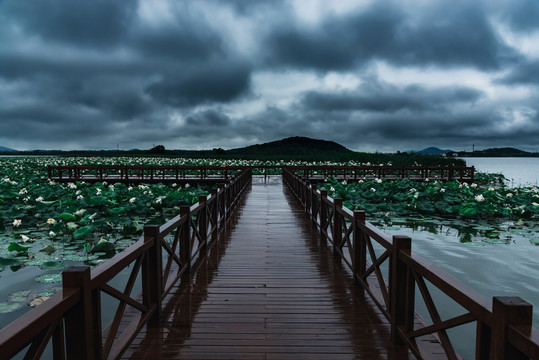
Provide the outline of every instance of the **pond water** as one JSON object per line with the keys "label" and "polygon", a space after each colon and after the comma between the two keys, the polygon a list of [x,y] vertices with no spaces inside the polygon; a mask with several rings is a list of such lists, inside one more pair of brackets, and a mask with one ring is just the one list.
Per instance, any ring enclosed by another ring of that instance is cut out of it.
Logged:
{"label": "pond water", "polygon": [[[523,225],[513,222],[506,222],[483,224],[454,220],[432,219],[433,221],[394,224],[382,227],[386,233],[410,236],[412,240],[412,250],[491,300],[493,296],[519,296],[534,306],[533,322],[534,328],[539,328],[539,284],[536,277],[539,272],[539,246],[534,245],[539,239],[539,221],[527,221]],[[508,185],[513,187],[538,185],[539,176],[539,158],[465,158],[468,166],[474,166],[481,172],[501,173],[509,180]],[[448,331],[460,355],[467,359],[473,358],[475,342],[475,324],[471,324]],[[443,319],[464,313],[461,307],[441,293],[434,291],[433,296]],[[417,310],[428,320],[428,312],[421,299],[420,295],[416,293]],[[491,238],[486,235],[495,231],[500,234],[498,238]]]}
{"label": "pond water", "polygon": [[471,158],[463,158],[466,162],[468,166],[475,166],[476,169],[483,172],[494,173],[501,173],[509,180],[508,184],[513,187],[539,185],[539,158],[510,157],[498,158],[493,157],[479,158],[469,157]]}

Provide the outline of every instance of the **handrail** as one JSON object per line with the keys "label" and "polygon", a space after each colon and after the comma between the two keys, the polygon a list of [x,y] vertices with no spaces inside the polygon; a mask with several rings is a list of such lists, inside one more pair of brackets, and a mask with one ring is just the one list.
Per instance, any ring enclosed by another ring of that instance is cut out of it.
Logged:
{"label": "handrail", "polygon": [[[180,279],[190,274],[191,264],[205,255],[205,251],[220,234],[251,181],[252,173],[251,168],[243,168],[238,172],[231,175],[231,181],[212,190],[209,197],[201,196],[195,205],[180,207],[180,214],[162,225],[147,225],[144,229],[144,235],[134,244],[91,271],[88,267],[71,267],[63,272],[63,289],[39,306],[0,330],[0,343],[2,350],[2,358],[11,358],[25,349],[25,358],[40,358],[47,344],[52,341],[54,359],[117,359],[144,325],[156,325],[160,319],[162,301]],[[113,319],[105,328],[101,323],[102,312],[101,293],[105,293],[120,301]],[[124,289],[117,289],[107,283],[127,268],[131,271]],[[141,291],[132,295],[137,281],[141,282]],[[127,316],[129,324],[121,323]]]}
{"label": "handrail", "polygon": [[[328,197],[326,189],[318,190],[316,184],[312,184],[289,169],[283,169],[284,181],[304,208],[307,215],[316,226],[320,228],[321,238],[331,241],[335,253],[348,265],[357,282],[372,298],[391,325],[391,339],[396,344],[408,344],[415,356],[422,358],[422,353],[416,338],[429,334],[436,334],[448,359],[459,359],[445,330],[475,321],[477,325],[475,355],[475,359],[539,359],[539,332],[532,327],[532,305],[517,297],[494,297],[490,301],[433,264],[411,251],[411,238],[404,236],[389,237],[365,220],[365,212],[361,210],[352,211],[342,206],[342,199]],[[427,281],[463,307],[467,312],[449,319],[442,320],[427,286]],[[433,323],[418,329],[414,328],[415,290],[419,290],[428,310]],[[374,244],[382,245],[384,251],[380,255],[375,252]],[[382,276],[382,263],[388,264],[387,277]]]}
{"label": "handrail", "polygon": [[332,165],[310,165],[306,166],[300,165],[289,166],[267,165],[235,166],[218,166],[212,165],[200,166],[178,165],[63,165],[61,166],[48,166],[48,178],[59,181],[73,181],[108,180],[112,181],[157,180],[179,181],[189,179],[211,180],[213,176],[223,176],[227,178],[233,174],[248,167],[253,171],[257,170],[267,178],[269,169],[281,171],[285,167],[299,174],[304,178],[313,180],[326,178],[331,175],[345,179],[357,180],[363,178],[381,178],[423,180],[430,178],[445,181],[449,180],[474,181],[475,167],[451,166],[405,166],[371,165],[342,166]]}

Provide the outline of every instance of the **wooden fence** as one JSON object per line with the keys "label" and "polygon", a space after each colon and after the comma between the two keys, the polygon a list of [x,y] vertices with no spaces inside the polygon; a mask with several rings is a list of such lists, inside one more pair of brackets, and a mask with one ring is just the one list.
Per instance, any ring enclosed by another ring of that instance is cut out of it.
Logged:
{"label": "wooden fence", "polygon": [[432,180],[433,181],[449,181],[456,180],[470,182],[474,181],[475,167],[435,166],[333,166],[296,166],[287,168],[306,179],[312,182],[317,181],[322,181],[330,176],[342,180],[350,180],[357,181],[361,179],[372,179],[376,178],[393,180],[408,179],[418,181]]}
{"label": "wooden fence", "polygon": [[155,165],[151,166],[145,165],[70,165],[66,166],[48,166],[47,171],[49,179],[60,181],[93,181],[126,182],[134,181],[143,182],[181,181],[184,180],[212,180],[221,181],[231,178],[237,173],[246,169],[246,167],[232,166],[179,166]]}
{"label": "wooden fence", "polygon": [[[48,166],[48,178],[57,181],[67,182],[84,181],[93,182],[98,181],[121,182],[179,182],[193,181],[210,182],[222,179],[227,179],[234,174],[245,169],[247,166],[181,166],[155,165],[151,166],[111,165],[70,165],[68,166]],[[408,167],[398,166],[286,166],[292,171],[311,181],[322,181],[328,177],[334,177],[340,180],[352,180],[382,178],[393,180],[408,179],[419,181],[431,180],[446,181],[456,180],[470,182],[474,181],[475,167],[433,166],[428,167],[424,166]],[[273,174],[281,174],[283,166],[255,165],[250,167],[253,174],[267,176]]]}
{"label": "wooden fence", "polygon": [[[46,347],[52,345],[53,359],[113,359],[119,356],[144,325],[156,325],[160,319],[162,301],[181,278],[189,275],[192,262],[205,256],[207,248],[224,227],[232,211],[240,200],[251,180],[251,169],[247,168],[231,175],[231,182],[211,191],[211,196],[201,196],[195,205],[180,207],[180,214],[163,225],[147,225],[144,229],[144,234],[139,241],[91,271],[88,267],[71,267],[63,272],[63,289],[46,301],[0,331],[1,359],[9,358],[24,351],[24,359],[37,359],[41,357]],[[101,294],[106,294],[119,301],[112,321],[104,327],[102,323],[103,306],[101,302]],[[123,289],[116,288],[108,283],[123,271],[131,272]],[[136,291],[137,285],[142,290]]]}
{"label": "wooden fence", "polygon": [[[334,252],[340,256],[350,269],[359,285],[367,292],[391,324],[391,336],[394,343],[406,343],[417,357],[422,358],[423,352],[416,339],[427,334],[436,334],[439,338],[448,359],[459,359],[447,332],[448,329],[472,322],[476,322],[475,359],[539,359],[539,332],[532,327],[532,305],[517,297],[495,297],[490,301],[417,254],[411,251],[411,238],[403,236],[389,236],[365,220],[365,212],[358,210],[352,211],[342,206],[342,199],[328,197],[325,190],[318,190],[315,184],[311,184],[288,169],[283,169],[283,179],[301,203],[312,222],[320,228],[321,236],[333,244]],[[465,309],[462,315],[442,320],[433,297],[427,285],[427,281]],[[420,292],[433,323],[420,328],[414,328],[415,302],[416,289]],[[384,262],[386,270],[384,275]]]}

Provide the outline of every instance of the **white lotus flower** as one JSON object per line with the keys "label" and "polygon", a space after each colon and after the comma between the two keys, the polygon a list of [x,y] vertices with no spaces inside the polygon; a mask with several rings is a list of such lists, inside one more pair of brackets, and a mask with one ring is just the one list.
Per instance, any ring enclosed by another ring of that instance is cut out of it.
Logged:
{"label": "white lotus flower", "polygon": [[190,186],[189,182],[188,184],[187,182],[185,185],[185,188],[189,188]]}
{"label": "white lotus flower", "polygon": [[532,205],[535,206],[539,206],[539,203],[533,202],[532,201]]}
{"label": "white lotus flower", "polygon": [[483,195],[481,194],[480,194],[476,196],[475,199],[475,200],[479,202],[483,202],[485,199]]}
{"label": "white lotus flower", "polygon": [[53,237],[56,236],[56,233],[52,231],[50,231],[49,234],[49,236]]}
{"label": "white lotus flower", "polygon": [[330,190],[331,192],[335,192],[335,188],[334,187],[330,187]]}
{"label": "white lotus flower", "polygon": [[135,199],[137,198],[133,197],[129,199],[129,203],[133,203],[137,200]]}
{"label": "white lotus flower", "polygon": [[130,185],[128,188],[128,191],[132,191],[133,189],[132,185],[131,187]]}
{"label": "white lotus flower", "polygon": [[378,184],[382,183],[382,179],[376,179],[376,181]]}
{"label": "white lotus flower", "polygon": [[47,220],[47,224],[52,225],[54,225],[56,222],[56,220],[52,218],[50,218]]}
{"label": "white lotus flower", "polygon": [[79,200],[83,199],[85,197],[82,195],[78,195],[76,199]]}
{"label": "white lotus flower", "polygon": [[477,186],[477,184],[476,183],[472,183],[471,186],[472,188],[476,188]]}
{"label": "white lotus flower", "polygon": [[43,197],[40,196],[34,200],[37,202],[43,202],[44,201]]}
{"label": "white lotus flower", "polygon": [[445,188],[440,188],[440,192],[444,193],[446,190]]}
{"label": "white lotus flower", "polygon": [[156,204],[161,204],[162,202],[162,198],[160,197],[158,197],[155,201]]}
{"label": "white lotus flower", "polygon": [[26,242],[31,239],[29,237],[25,235],[21,235],[21,238],[23,242]]}
{"label": "white lotus flower", "polygon": [[343,180],[341,184],[343,185],[347,185],[347,181],[345,180]]}
{"label": "white lotus flower", "polygon": [[19,195],[23,195],[27,193],[28,192],[26,188],[24,188],[19,191]]}
{"label": "white lotus flower", "polygon": [[492,187],[492,186],[487,189],[490,191],[494,191],[495,190],[494,187]]}
{"label": "white lotus flower", "polygon": [[375,188],[371,188],[370,191],[372,192],[376,192],[376,189]]}
{"label": "white lotus flower", "polygon": [[506,197],[511,198],[509,197],[513,197],[513,194],[512,193],[508,193],[507,192]]}
{"label": "white lotus flower", "polygon": [[12,224],[13,226],[17,227],[21,225],[22,221],[21,219],[15,219]]}
{"label": "white lotus flower", "polygon": [[171,185],[173,188],[177,187],[177,185],[178,184],[174,183]]}
{"label": "white lotus flower", "polygon": [[69,182],[71,183],[68,183],[68,187],[71,189],[77,189],[77,186],[73,183]]}

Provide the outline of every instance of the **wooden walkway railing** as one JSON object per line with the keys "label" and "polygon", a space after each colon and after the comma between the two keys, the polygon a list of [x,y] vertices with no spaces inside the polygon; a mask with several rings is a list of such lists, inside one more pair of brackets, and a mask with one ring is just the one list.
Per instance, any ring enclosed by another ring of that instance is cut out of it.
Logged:
{"label": "wooden walkway railing", "polygon": [[[445,330],[472,322],[476,322],[476,338],[475,359],[539,359],[539,332],[532,327],[532,305],[517,297],[495,297],[490,301],[472,289],[438,268],[430,262],[411,251],[411,238],[403,236],[388,236],[365,220],[365,212],[358,210],[352,211],[342,206],[342,199],[328,197],[325,189],[317,190],[316,184],[311,184],[287,169],[283,170],[283,178],[301,203],[310,219],[320,228],[321,236],[329,240],[333,245],[334,250],[350,268],[356,280],[371,297],[391,324],[391,336],[394,343],[407,343],[417,357],[421,357],[421,350],[418,346],[418,338],[427,334],[437,334],[442,344],[448,359],[459,359]],[[464,308],[466,312],[450,319],[442,320],[428,286],[427,281]],[[433,323],[420,328],[414,328],[415,296],[416,289],[421,294]],[[377,255],[375,249],[376,246],[384,248],[382,253]],[[385,276],[382,271],[384,262],[388,264]]]}
{"label": "wooden walkway railing", "polygon": [[152,165],[154,166],[142,165],[69,165],[67,166],[48,166],[47,171],[49,179],[57,181],[68,182],[84,181],[91,182],[101,181],[116,182],[146,182],[150,183],[159,182],[176,182],[180,183],[189,181],[195,182],[200,180],[204,182],[220,182],[229,180],[237,173],[246,169],[246,167],[232,166],[184,166]]}
{"label": "wooden walkway railing", "polygon": [[[251,169],[247,168],[232,175],[230,184],[221,184],[220,189],[213,189],[209,197],[201,196],[195,205],[180,207],[180,214],[163,225],[149,225],[144,228],[144,236],[136,243],[91,271],[88,267],[73,267],[63,271],[63,289],[44,303],[10,324],[0,331],[1,359],[10,358],[23,351],[25,359],[39,359],[47,346],[52,343],[54,359],[115,359],[131,341],[145,324],[156,324],[160,321],[161,302],[182,276],[189,276],[192,261],[205,255],[208,244],[215,239],[229,218],[230,213],[237,205],[251,181]],[[119,301],[112,321],[104,327],[101,323],[103,309],[101,294],[106,294]],[[125,288],[119,290],[108,283],[124,271],[130,272]]]}
{"label": "wooden walkway railing", "polygon": [[333,177],[342,180],[351,180],[356,181],[367,178],[372,179],[376,178],[393,180],[406,179],[421,181],[429,180],[448,181],[456,180],[470,182],[474,180],[475,171],[475,167],[435,166],[338,166],[296,166],[287,168],[303,178],[312,182],[321,181],[329,177]]}
{"label": "wooden walkway railing", "polygon": [[[48,178],[55,181],[68,182],[84,181],[91,182],[101,181],[130,183],[149,182],[175,182],[179,183],[192,182],[210,182],[223,181],[220,179],[228,179],[234,174],[245,169],[246,166],[173,166],[162,165],[144,166],[110,165],[72,165],[68,166],[48,166]],[[357,180],[367,178],[382,178],[394,180],[407,179],[418,181],[424,181],[428,179],[442,181],[456,180],[469,182],[474,181],[475,167],[433,166],[429,167],[421,166],[413,167],[391,166],[287,166],[287,168],[306,179],[313,181],[322,181],[328,177],[334,177],[340,180]],[[249,166],[254,174],[260,174],[266,177],[271,174],[282,174],[283,166],[256,165]]]}

